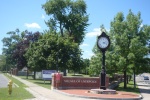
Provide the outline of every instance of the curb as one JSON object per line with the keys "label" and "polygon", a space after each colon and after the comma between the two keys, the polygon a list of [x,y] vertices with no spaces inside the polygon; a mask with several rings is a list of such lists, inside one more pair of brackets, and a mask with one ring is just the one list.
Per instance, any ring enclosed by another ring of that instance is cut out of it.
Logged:
{"label": "curb", "polygon": [[94,97],[90,97],[89,95],[89,97],[81,95],[79,95],[71,94],[59,91],[60,90],[53,89],[53,91],[54,91],[61,94],[73,97],[85,98],[92,99],[97,99],[110,100],[141,100],[143,98],[140,94],[139,98],[108,98]]}
{"label": "curb", "polygon": [[140,97],[141,99],[145,98],[140,94],[139,98]]}

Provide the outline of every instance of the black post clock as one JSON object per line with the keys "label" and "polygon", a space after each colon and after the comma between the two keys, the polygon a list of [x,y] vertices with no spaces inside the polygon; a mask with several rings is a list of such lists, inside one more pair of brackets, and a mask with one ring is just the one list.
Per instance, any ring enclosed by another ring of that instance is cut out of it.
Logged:
{"label": "black post clock", "polygon": [[97,44],[98,48],[102,51],[102,56],[103,54],[102,59],[102,69],[100,75],[100,89],[102,89],[106,90],[106,76],[105,63],[105,52],[108,48],[110,45],[110,40],[108,34],[107,36],[105,32],[101,32],[103,33],[99,36],[98,37]]}

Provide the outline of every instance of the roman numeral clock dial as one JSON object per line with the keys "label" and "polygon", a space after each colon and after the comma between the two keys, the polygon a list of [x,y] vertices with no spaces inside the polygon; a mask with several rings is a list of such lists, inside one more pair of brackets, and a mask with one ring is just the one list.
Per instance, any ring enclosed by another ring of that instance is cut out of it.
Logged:
{"label": "roman numeral clock dial", "polygon": [[102,51],[106,51],[107,47],[108,48],[110,44],[109,36],[108,36],[103,32],[98,38],[97,44],[98,48]]}
{"label": "roman numeral clock dial", "polygon": [[101,37],[98,42],[99,46],[102,48],[106,48],[108,45],[109,44],[107,39],[105,37]]}

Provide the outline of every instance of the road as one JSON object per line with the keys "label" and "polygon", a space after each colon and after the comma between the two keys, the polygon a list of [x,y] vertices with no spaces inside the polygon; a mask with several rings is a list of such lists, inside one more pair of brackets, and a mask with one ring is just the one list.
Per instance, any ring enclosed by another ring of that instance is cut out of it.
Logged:
{"label": "road", "polygon": [[[79,100],[91,100],[87,98],[82,98],[70,97],[65,95],[59,94],[59,96],[57,96],[58,94],[52,91],[47,89],[45,92],[45,89],[42,88],[38,86],[32,86],[34,85],[30,83],[31,85],[28,89],[28,91],[33,92],[33,90],[34,88],[36,92],[33,93],[36,98],[37,95],[37,97],[41,96],[39,100],[41,100],[41,98],[42,96],[44,97],[48,97],[49,95],[46,94],[48,93],[52,94],[50,95],[51,100],[59,100],[60,96],[62,99],[62,100],[66,100],[66,98],[68,98],[67,100],[69,99],[74,100],[78,99]],[[140,90],[141,94],[143,97],[143,99],[141,100],[150,100],[149,98],[150,94],[150,80],[148,80],[144,81],[142,76],[137,76],[136,78],[137,84]],[[0,72],[0,88],[6,88],[9,81],[9,79],[2,74]],[[44,91],[44,95],[42,95],[40,93],[40,96],[37,92],[39,91],[37,91],[38,89],[36,88],[40,88],[40,92],[39,93],[43,92]],[[144,75],[149,76],[150,79],[150,74],[144,74]],[[27,82],[24,82],[26,80],[23,80],[23,84],[24,83],[26,83],[27,86]],[[29,99],[32,100],[38,100],[37,98],[35,99]],[[55,97],[55,99],[52,98]],[[20,78],[19,80],[21,81]],[[92,100],[94,100],[93,98]],[[14,77],[15,79],[15,76]]]}
{"label": "road", "polygon": [[9,81],[9,79],[7,77],[0,73],[0,88],[6,88]]}
{"label": "road", "polygon": [[141,100],[150,100],[149,95],[150,97],[150,80],[148,80],[144,80],[143,76],[148,76],[149,78],[150,79],[150,74],[146,73],[145,73],[141,75],[138,75],[136,78],[137,84],[142,96],[143,96],[143,99]]}

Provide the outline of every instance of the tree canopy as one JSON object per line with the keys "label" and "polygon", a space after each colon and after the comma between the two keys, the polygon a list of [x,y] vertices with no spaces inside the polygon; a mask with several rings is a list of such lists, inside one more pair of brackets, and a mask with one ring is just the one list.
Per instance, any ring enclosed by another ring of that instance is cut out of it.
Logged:
{"label": "tree canopy", "polygon": [[[124,15],[121,11],[115,17],[113,21],[111,21],[110,32],[106,33],[110,36],[111,41],[111,45],[106,55],[106,69],[107,69],[109,74],[111,74],[115,72],[118,73],[124,73],[124,83],[124,88],[126,88],[126,75],[128,74],[132,74],[134,71],[136,74],[141,73],[146,71],[144,69],[148,69],[147,71],[150,70],[150,68],[148,65],[149,61],[148,58],[144,58],[149,54],[148,40],[149,42],[150,36],[150,26],[146,25],[142,25],[142,21],[140,11],[137,15],[135,14],[130,10],[127,16],[125,18]],[[97,55],[99,54],[96,51],[94,56],[99,58],[96,59],[100,59]],[[93,61],[91,58],[91,62]]]}
{"label": "tree canopy", "polygon": [[86,5],[84,1],[82,0],[75,0],[77,1],[69,0],[46,0],[48,1],[44,4],[42,6],[46,13],[50,18],[49,20],[45,22],[46,24],[49,28],[49,30],[44,31],[42,35],[38,32],[34,33],[26,31],[20,33],[19,28],[15,31],[10,32],[6,33],[10,35],[10,37],[3,39],[4,48],[3,50],[3,54],[5,54],[7,63],[14,67],[21,69],[25,66],[29,68],[34,71],[39,71],[43,69],[54,69],[61,70],[72,69],[70,70],[78,71],[81,66],[83,66],[83,62],[81,58],[81,51],[79,47],[79,46],[82,42],[85,35],[86,28],[88,25],[88,16],[86,12]]}
{"label": "tree canopy", "polygon": [[82,42],[85,35],[85,31],[87,26],[88,26],[88,16],[86,12],[86,7],[87,9],[85,2],[82,0],[78,0],[74,1],[70,0],[49,0],[43,5],[42,6],[44,10],[45,10],[46,14],[50,16],[50,21],[49,19],[46,23],[50,30],[57,33],[59,31],[62,37],[64,36],[71,37],[72,37],[72,41],[73,41],[79,44]]}
{"label": "tree canopy", "polygon": [[40,35],[40,33],[39,32],[31,33],[33,32],[28,32],[27,30],[20,33],[18,28],[17,30],[16,28],[16,31],[13,31],[6,33],[11,36],[9,37],[4,37],[2,41],[3,41],[3,47],[4,45],[3,52],[3,53],[6,57],[6,62],[7,66],[11,67],[14,68],[12,67],[17,67],[18,69],[22,69],[23,67],[27,67],[27,63],[25,58],[24,55],[25,54],[27,49],[28,49],[30,43],[38,40],[38,38]]}
{"label": "tree canopy", "polygon": [[31,44],[25,56],[28,61],[28,66],[30,66],[30,69],[37,71],[39,71],[43,69],[55,69],[59,70],[74,69],[74,70],[79,69],[78,67],[80,66],[81,58],[80,59],[81,52],[79,48],[77,43],[71,42],[71,40],[64,37],[59,37],[58,35],[54,34],[49,31],[47,31],[47,32],[43,34],[41,38],[36,42]]}

